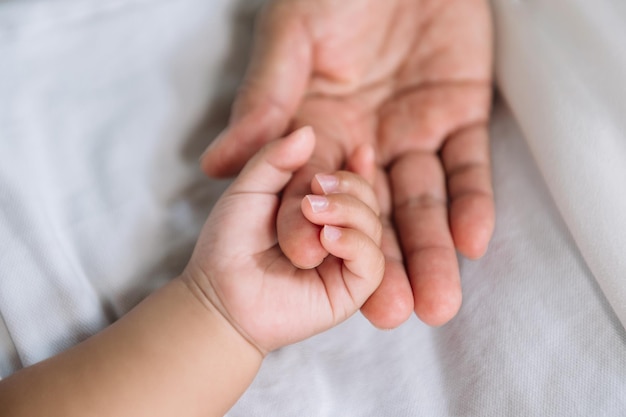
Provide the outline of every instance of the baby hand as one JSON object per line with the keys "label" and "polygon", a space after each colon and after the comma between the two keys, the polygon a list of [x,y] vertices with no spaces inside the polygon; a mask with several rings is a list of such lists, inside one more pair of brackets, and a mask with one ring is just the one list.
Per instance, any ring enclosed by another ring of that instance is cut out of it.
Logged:
{"label": "baby hand", "polygon": [[280,199],[279,194],[297,169],[307,163],[316,142],[311,128],[303,128],[283,139],[268,144],[251,159],[239,176],[220,198],[203,229],[194,253],[185,273],[188,283],[199,289],[205,302],[212,304],[240,334],[264,353],[307,338],[338,324],[356,312],[379,285],[384,271],[384,258],[380,248],[382,226],[380,222],[376,197],[372,188],[361,176],[344,171],[316,176],[311,184],[312,193],[302,200],[302,210],[305,217],[320,228],[319,241],[330,254],[317,268],[305,270],[295,267],[281,251],[276,237],[276,214]]}

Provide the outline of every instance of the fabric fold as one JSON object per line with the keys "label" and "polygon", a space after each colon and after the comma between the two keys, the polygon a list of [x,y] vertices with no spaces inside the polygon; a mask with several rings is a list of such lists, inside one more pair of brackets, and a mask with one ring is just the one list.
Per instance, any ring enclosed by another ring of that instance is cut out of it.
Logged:
{"label": "fabric fold", "polygon": [[580,0],[571,1],[519,2],[495,0],[493,6],[497,37],[496,69],[499,88],[511,107],[549,189],[583,257],[622,324],[626,324],[626,258],[621,254],[626,245],[626,122],[626,52],[620,43],[626,36],[626,5],[611,2],[591,3]]}

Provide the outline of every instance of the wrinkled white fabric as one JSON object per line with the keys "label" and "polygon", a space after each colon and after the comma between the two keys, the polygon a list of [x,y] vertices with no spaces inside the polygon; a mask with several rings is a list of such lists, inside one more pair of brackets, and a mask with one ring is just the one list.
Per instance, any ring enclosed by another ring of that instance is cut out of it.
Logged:
{"label": "wrinkled white fabric", "polygon": [[246,51],[238,46],[238,38],[248,39],[255,2],[135,0],[125,1],[6,1],[0,4],[0,159],[0,309],[15,351],[4,349],[0,374],[37,362],[86,338],[128,310],[152,289],[181,271],[207,213],[222,187],[210,184],[198,170],[197,157],[227,119],[228,105],[244,67]]}
{"label": "wrinkled white fabric", "polygon": [[626,52],[622,44],[626,36],[626,3],[609,1],[590,2],[582,0],[568,0],[520,2],[500,0],[494,2],[497,27],[499,85],[509,102],[554,198],[584,258],[622,323],[626,325],[626,257],[622,254],[626,244],[626,120]]}
{"label": "wrinkled white fabric", "polygon": [[[259,375],[229,416],[560,416],[621,415],[626,406],[626,334],[613,309],[623,318],[624,286],[619,281],[624,220],[617,217],[623,200],[619,186],[623,181],[623,143],[620,139],[621,74],[626,73],[626,54],[619,45],[624,6],[602,3],[493,0],[497,27],[498,79],[506,101],[498,100],[491,129],[497,225],[488,253],[479,262],[460,259],[465,299],[459,316],[443,328],[429,329],[414,318],[395,331],[376,331],[360,314],[333,330],[269,355]],[[66,349],[110,323],[153,289],[182,270],[203,221],[224,184],[204,179],[195,162],[203,148],[226,122],[229,104],[246,60],[252,17],[258,2],[223,0],[79,0],[0,2],[0,377]]]}

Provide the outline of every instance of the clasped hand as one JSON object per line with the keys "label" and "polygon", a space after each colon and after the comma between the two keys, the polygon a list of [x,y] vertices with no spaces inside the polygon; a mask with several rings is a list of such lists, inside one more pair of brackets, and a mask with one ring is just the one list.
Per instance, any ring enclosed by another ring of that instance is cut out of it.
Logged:
{"label": "clasped hand", "polygon": [[[276,230],[276,215],[280,202],[279,195],[295,171],[307,163],[315,145],[313,131],[309,128],[303,128],[282,139],[270,143],[252,158],[241,173],[216,204],[205,225],[184,275],[202,293],[204,301],[216,308],[237,331],[264,355],[278,348],[304,339],[339,324],[357,311],[380,284],[384,269],[384,259],[380,246],[382,230],[377,199],[372,188],[363,175],[342,171],[314,176],[309,186],[309,193],[299,201],[300,214],[313,226],[321,228],[313,240],[329,254],[316,268],[302,269],[295,267],[278,245]],[[374,171],[373,154],[366,147],[354,153],[355,164],[363,168],[362,174],[371,178]]]}
{"label": "clasped hand", "polygon": [[301,202],[317,172],[334,172],[349,165],[349,158],[363,143],[373,146],[378,172],[375,188],[383,222],[382,247],[385,257],[385,273],[382,283],[361,310],[376,327],[391,328],[403,323],[414,310],[426,324],[441,325],[453,317],[461,305],[461,286],[456,250],[471,259],[483,256],[494,228],[494,216],[487,129],[491,99],[492,32],[487,0],[270,0],[259,17],[250,67],[233,107],[230,124],[202,158],[203,169],[211,176],[233,175],[265,143],[307,124],[314,128],[318,139],[310,159],[297,171],[284,190],[282,203],[275,202],[278,213],[278,242],[289,260],[300,268],[315,268],[333,251],[317,237],[320,228],[301,211]]}

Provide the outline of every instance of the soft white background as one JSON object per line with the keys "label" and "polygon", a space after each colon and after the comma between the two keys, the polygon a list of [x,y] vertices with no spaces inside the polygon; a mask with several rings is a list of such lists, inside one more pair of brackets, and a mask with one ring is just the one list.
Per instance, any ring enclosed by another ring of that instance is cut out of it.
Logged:
{"label": "soft white background", "polygon": [[[626,334],[618,318],[626,316],[624,291],[626,218],[626,147],[624,123],[626,55],[622,46],[626,8],[613,1],[494,1],[497,32],[497,74],[503,98],[497,99],[492,130],[497,227],[487,255],[478,262],[461,261],[465,299],[461,312],[449,325],[433,330],[413,319],[395,331],[377,331],[359,315],[329,332],[269,355],[256,381],[229,416],[558,416],[621,415],[626,407]],[[16,1],[0,2],[0,372],[1,376],[54,354],[108,325],[154,288],[177,274],[186,262],[202,222],[225,184],[204,179],[196,163],[201,151],[227,121],[229,103],[245,66],[252,20],[259,1],[210,0],[84,0]]]}

